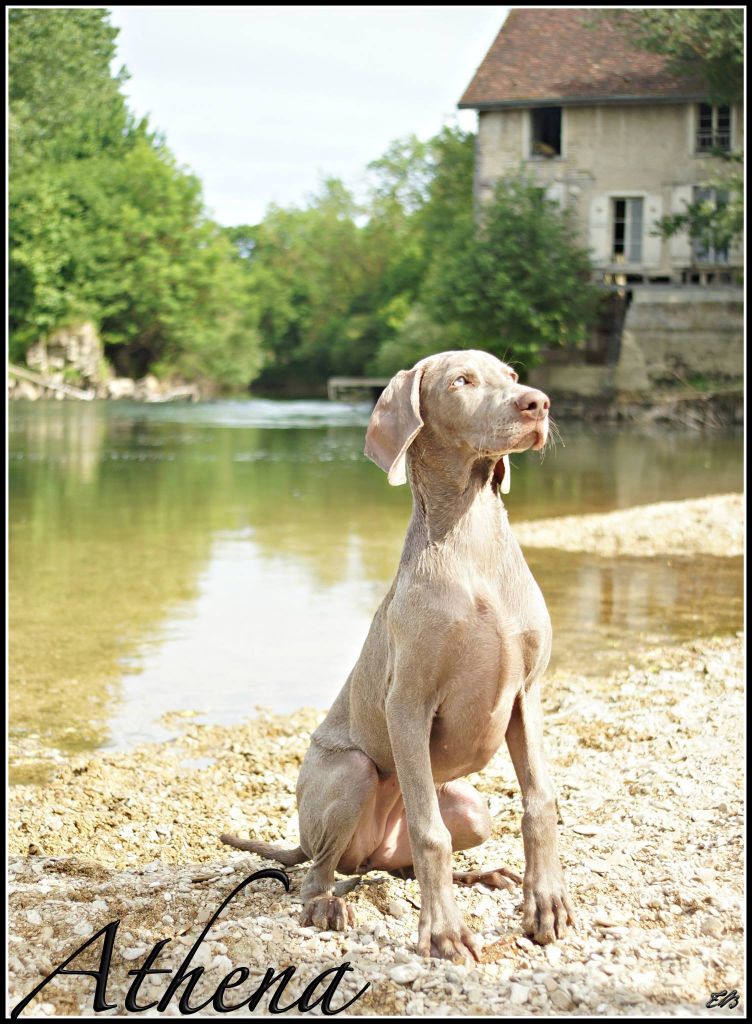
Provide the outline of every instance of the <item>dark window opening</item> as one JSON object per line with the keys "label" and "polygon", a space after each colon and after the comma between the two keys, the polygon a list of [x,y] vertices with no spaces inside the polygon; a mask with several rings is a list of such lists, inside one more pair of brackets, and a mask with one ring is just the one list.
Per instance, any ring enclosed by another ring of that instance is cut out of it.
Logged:
{"label": "dark window opening", "polygon": [[532,110],[532,132],[531,155],[544,157],[548,158],[561,155],[561,107],[546,107]]}
{"label": "dark window opening", "polygon": [[731,122],[730,109],[729,105],[715,106],[708,104],[699,104],[698,114],[696,146],[698,152],[708,152],[714,149],[729,151],[731,147]]}

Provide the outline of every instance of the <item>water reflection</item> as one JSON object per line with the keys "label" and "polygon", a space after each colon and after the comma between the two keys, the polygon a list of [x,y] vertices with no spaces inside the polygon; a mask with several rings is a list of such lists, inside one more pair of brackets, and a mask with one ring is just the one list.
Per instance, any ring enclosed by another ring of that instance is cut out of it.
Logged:
{"label": "water reflection", "polygon": [[[10,414],[10,702],[11,732],[67,751],[129,743],[161,734],[156,720],[165,709],[203,708],[216,720],[233,720],[259,702],[285,711],[302,703],[326,707],[351,668],[373,613],[396,567],[410,505],[408,489],[387,487],[383,474],[361,456],[368,409],[291,402],[222,402],[190,407],[156,407],[101,403],[13,403]],[[741,597],[740,560],[613,560],[536,550],[528,559],[548,598],[557,631],[556,660],[580,672],[610,656],[622,659],[650,639],[738,629]],[[607,509],[651,501],[741,489],[741,439],[597,431],[563,427],[566,444],[540,461],[536,455],[515,456],[509,507],[513,519]]]}

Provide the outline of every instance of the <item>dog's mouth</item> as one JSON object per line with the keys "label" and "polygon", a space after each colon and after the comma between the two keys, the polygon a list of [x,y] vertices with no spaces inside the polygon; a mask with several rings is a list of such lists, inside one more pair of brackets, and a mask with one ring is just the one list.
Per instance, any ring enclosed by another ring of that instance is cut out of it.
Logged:
{"label": "dog's mouth", "polygon": [[508,493],[510,489],[510,473],[508,456],[504,455],[495,463],[491,481],[491,487],[495,495],[502,493]]}
{"label": "dog's mouth", "polygon": [[[491,487],[495,495],[509,493],[510,487],[510,466],[507,452],[495,462],[491,480]],[[531,434],[533,441],[528,450],[539,451],[546,445],[548,437],[548,416],[535,423],[535,427]],[[514,450],[524,451],[525,447]]]}
{"label": "dog's mouth", "polygon": [[543,419],[536,423],[535,436],[535,440],[530,449],[534,451],[539,451],[545,446],[548,436],[548,431],[549,425],[547,415]]}

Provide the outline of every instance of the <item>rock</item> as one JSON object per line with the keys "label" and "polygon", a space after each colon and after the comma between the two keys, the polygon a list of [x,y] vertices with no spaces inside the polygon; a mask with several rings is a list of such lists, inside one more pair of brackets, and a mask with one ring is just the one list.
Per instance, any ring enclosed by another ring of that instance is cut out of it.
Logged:
{"label": "rock", "polygon": [[390,900],[388,907],[388,913],[393,917],[400,920],[410,908],[405,900],[397,899]]}
{"label": "rock", "polygon": [[62,328],[52,333],[48,338],[33,345],[26,352],[26,363],[28,367],[44,376],[55,370],[62,371],[68,369],[75,371],[82,386],[101,384],[110,373],[104,357],[103,345],[92,322],[85,322],[78,325]]}
{"label": "rock", "polygon": [[106,389],[108,397],[115,400],[134,398],[136,389],[135,382],[129,378],[115,378],[106,382]]}
{"label": "rock", "polygon": [[552,967],[557,965],[560,961],[562,957],[562,950],[557,946],[548,944],[545,948],[545,952],[546,958]]}
{"label": "rock", "polygon": [[136,382],[135,389],[135,397],[141,400],[150,401],[156,400],[161,396],[162,390],[160,382],[157,377],[152,374],[148,374]]}
{"label": "rock", "polygon": [[529,990],[525,985],[514,982],[510,984],[509,1000],[514,1005],[521,1005],[527,1001],[530,994]]}
{"label": "rock", "polygon": [[213,971],[218,970],[225,976],[231,972],[233,968],[233,963],[225,954],[219,954],[214,957],[212,961],[209,969]]}
{"label": "rock", "polygon": [[30,401],[35,401],[41,397],[41,389],[29,381],[19,379],[12,383],[9,396],[13,399],[18,399]]}
{"label": "rock", "polygon": [[723,932],[722,924],[717,918],[707,915],[700,921],[700,932],[704,935],[710,935],[716,937],[720,937]]}
{"label": "rock", "polygon": [[399,984],[408,984],[413,982],[426,973],[425,969],[419,964],[404,963],[392,968],[388,972],[388,976],[394,981]]}
{"label": "rock", "polygon": [[135,947],[128,947],[122,950],[121,954],[124,959],[128,961],[133,961],[143,956],[147,951],[147,947],[143,946],[137,946]]}
{"label": "rock", "polygon": [[572,1001],[569,995],[562,989],[559,989],[551,993],[550,1000],[553,1005],[558,1009],[563,1010],[572,1009]]}

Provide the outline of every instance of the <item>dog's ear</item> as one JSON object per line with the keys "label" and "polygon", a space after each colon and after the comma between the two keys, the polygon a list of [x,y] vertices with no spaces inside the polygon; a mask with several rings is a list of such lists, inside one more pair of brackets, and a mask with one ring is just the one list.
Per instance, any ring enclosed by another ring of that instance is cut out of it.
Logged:
{"label": "dog's ear", "polygon": [[371,415],[366,435],[364,454],[387,473],[389,484],[396,486],[406,482],[405,458],[407,450],[423,426],[423,420],[420,413],[420,383],[425,367],[417,366],[413,369],[399,371],[391,380],[379,398]]}

